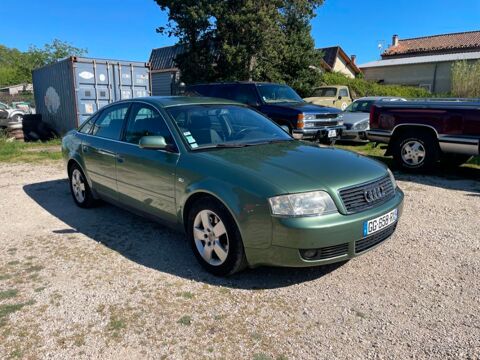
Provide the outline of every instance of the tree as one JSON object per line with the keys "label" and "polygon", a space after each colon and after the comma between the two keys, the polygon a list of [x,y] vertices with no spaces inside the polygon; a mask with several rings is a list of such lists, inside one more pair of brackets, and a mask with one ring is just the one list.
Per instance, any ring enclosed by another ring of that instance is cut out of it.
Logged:
{"label": "tree", "polygon": [[22,83],[29,83],[32,81],[31,74],[34,69],[48,64],[69,56],[82,56],[86,54],[88,50],[75,47],[68,43],[55,39],[49,44],[45,44],[43,48],[39,48],[31,45],[28,51],[22,52],[14,48],[10,48],[0,45],[0,84],[5,86]]}
{"label": "tree", "polygon": [[314,15],[314,10],[322,4],[322,0],[209,0],[195,1],[155,0],[161,9],[168,12],[168,22],[166,26],[157,28],[157,32],[171,36],[176,36],[185,48],[185,52],[176,59],[182,74],[182,80],[188,83],[229,80],[249,80],[286,82],[304,93],[318,81],[318,74],[310,69],[309,65],[318,65],[321,59],[314,47],[314,42],[310,34],[310,21]]}

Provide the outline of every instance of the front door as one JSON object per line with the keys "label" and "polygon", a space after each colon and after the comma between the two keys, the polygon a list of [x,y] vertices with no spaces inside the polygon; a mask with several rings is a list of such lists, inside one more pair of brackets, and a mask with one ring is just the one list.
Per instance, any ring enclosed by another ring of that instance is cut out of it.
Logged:
{"label": "front door", "polygon": [[115,199],[117,190],[116,181],[116,145],[120,139],[123,125],[130,104],[127,103],[109,107],[103,110],[94,124],[90,135],[82,137],[82,151],[86,169],[93,184],[93,188],[101,195]]}
{"label": "front door", "polygon": [[140,138],[144,136],[163,136],[172,149],[176,149],[172,135],[160,113],[150,105],[139,102],[134,102],[130,111],[128,120],[122,142],[117,149],[117,180],[119,200],[140,210],[156,216],[168,221],[176,221],[176,216],[174,186],[176,167],[180,154],[174,150],[161,150],[143,149],[138,146]]}

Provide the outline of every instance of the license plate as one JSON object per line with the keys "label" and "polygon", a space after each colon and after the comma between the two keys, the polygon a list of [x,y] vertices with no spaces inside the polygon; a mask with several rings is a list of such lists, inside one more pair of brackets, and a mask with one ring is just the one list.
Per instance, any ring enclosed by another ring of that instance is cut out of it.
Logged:
{"label": "license plate", "polygon": [[364,222],[363,227],[363,236],[367,236],[377,232],[383,229],[396,222],[398,217],[398,209],[394,209],[388,213],[381,216]]}
{"label": "license plate", "polygon": [[328,130],[328,136],[329,138],[334,137],[338,136],[337,135],[337,133],[335,129],[333,130]]}

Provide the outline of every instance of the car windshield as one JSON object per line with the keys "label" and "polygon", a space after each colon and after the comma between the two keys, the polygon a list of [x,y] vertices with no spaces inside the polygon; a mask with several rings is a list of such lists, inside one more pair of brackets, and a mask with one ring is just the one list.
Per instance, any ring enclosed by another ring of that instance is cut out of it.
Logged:
{"label": "car windshield", "polygon": [[293,89],[286,85],[268,84],[258,84],[257,87],[261,97],[265,103],[269,104],[272,103],[281,103],[290,102],[294,103],[303,102],[303,100]]}
{"label": "car windshield", "polygon": [[181,135],[190,148],[195,150],[209,148],[240,147],[283,141],[292,141],[293,139],[281,128],[258,112],[243,106],[231,105],[186,105],[168,108],[166,109],[174,121]]}
{"label": "car windshield", "polygon": [[335,97],[337,94],[337,88],[333,88],[328,87],[324,88],[319,88],[314,91],[313,97]]}
{"label": "car windshield", "polygon": [[363,101],[356,101],[349,105],[345,110],[347,112],[356,112],[369,113],[372,105],[373,105],[374,101],[370,100],[365,100]]}

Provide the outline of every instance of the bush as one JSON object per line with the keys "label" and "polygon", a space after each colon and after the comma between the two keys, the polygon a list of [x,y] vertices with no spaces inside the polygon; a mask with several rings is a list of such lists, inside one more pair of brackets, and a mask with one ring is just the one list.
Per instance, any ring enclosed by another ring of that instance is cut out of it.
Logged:
{"label": "bush", "polygon": [[422,88],[416,87],[397,85],[383,85],[372,81],[368,81],[360,77],[353,79],[346,76],[340,73],[323,73],[321,80],[321,85],[345,85],[349,87],[354,98],[369,96],[392,96],[408,98],[414,98],[431,97],[432,95],[426,90]]}
{"label": "bush", "polygon": [[472,62],[468,62],[464,60],[456,62],[452,65],[452,94],[457,97],[467,98],[470,97],[480,97],[480,61]]}

